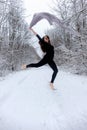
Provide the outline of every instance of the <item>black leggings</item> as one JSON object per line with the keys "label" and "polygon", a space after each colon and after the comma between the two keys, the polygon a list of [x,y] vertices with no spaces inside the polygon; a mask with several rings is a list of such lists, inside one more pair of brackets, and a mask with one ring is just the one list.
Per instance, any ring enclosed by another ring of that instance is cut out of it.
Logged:
{"label": "black leggings", "polygon": [[33,63],[26,66],[27,68],[30,67],[40,67],[46,64],[50,64],[49,65],[53,70],[54,71],[52,76],[51,83],[53,83],[58,72],[57,66],[56,65],[54,61],[53,60],[49,61],[45,58],[43,58],[40,62],[36,63]]}

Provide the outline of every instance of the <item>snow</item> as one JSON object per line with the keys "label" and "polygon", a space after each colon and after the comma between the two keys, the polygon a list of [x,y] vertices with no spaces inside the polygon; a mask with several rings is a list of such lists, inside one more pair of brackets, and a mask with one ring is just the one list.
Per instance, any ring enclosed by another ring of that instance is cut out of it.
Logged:
{"label": "snow", "polygon": [[56,90],[51,90],[49,86],[49,82],[52,74],[52,70],[47,66],[42,66],[44,67],[36,68],[32,68],[18,72],[13,73],[6,77],[2,80],[0,80],[0,130],[87,130],[87,81],[87,77],[74,75],[67,72],[62,72],[60,69],[54,84]]}

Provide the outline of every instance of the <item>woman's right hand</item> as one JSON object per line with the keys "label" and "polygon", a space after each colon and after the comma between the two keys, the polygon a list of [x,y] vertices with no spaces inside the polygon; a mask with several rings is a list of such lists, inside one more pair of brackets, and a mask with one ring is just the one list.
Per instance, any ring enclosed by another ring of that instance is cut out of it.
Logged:
{"label": "woman's right hand", "polygon": [[29,27],[30,30],[33,30],[31,29],[33,28]]}
{"label": "woman's right hand", "polygon": [[32,28],[29,28],[36,36],[37,34]]}

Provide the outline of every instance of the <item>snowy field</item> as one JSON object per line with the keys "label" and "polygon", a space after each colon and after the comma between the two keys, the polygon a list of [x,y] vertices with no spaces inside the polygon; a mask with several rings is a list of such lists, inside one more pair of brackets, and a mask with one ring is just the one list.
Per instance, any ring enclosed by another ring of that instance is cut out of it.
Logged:
{"label": "snowy field", "polygon": [[29,69],[14,73],[9,75],[2,80],[0,80],[0,130],[87,130],[87,77],[83,76],[72,75],[72,74],[65,72],[59,71],[59,72],[55,81],[54,85],[56,89],[57,90],[51,90],[49,86],[49,82],[51,78],[52,72],[52,71],[48,66],[44,66],[42,67]]}

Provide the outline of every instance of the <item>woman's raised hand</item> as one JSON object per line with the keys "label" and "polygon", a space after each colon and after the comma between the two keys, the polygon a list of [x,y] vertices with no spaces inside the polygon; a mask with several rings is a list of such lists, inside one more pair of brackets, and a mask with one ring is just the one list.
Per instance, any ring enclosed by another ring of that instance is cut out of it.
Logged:
{"label": "woman's raised hand", "polygon": [[32,28],[29,28],[36,36],[37,34]]}

